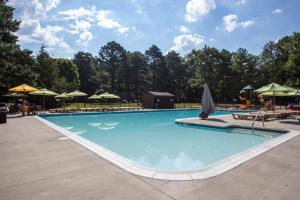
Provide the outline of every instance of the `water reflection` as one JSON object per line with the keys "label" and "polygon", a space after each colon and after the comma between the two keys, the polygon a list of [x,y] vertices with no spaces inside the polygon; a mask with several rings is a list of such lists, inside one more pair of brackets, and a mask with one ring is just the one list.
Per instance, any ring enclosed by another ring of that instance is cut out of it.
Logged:
{"label": "water reflection", "polygon": [[89,123],[87,124],[93,127],[97,127],[101,125],[101,121],[100,123],[94,122],[93,123]]}
{"label": "water reflection", "polygon": [[141,158],[131,159],[140,164],[148,167],[155,168],[163,170],[171,170],[169,169],[176,170],[191,170],[198,169],[204,166],[204,165],[201,161],[193,159],[184,152],[180,152],[179,154],[174,157],[170,157],[167,155],[162,155],[157,159],[159,160],[147,160],[146,156],[139,157]]}
{"label": "water reflection", "polygon": [[116,128],[119,124],[119,122],[89,122],[88,125],[99,129],[102,130],[106,131]]}
{"label": "water reflection", "polygon": [[71,126],[69,127],[63,127],[64,129],[69,130],[73,129],[75,127]]}

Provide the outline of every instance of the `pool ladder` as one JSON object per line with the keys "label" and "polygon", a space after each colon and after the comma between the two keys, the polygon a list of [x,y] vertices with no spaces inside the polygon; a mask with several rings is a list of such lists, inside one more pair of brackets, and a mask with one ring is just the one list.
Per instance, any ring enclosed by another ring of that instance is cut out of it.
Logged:
{"label": "pool ladder", "polygon": [[[259,111],[257,115],[255,117],[252,122],[252,134],[254,131],[254,125],[257,119],[263,110],[265,110],[265,109],[263,106]],[[264,113],[263,114],[263,128],[265,126],[264,121],[265,120]]]}

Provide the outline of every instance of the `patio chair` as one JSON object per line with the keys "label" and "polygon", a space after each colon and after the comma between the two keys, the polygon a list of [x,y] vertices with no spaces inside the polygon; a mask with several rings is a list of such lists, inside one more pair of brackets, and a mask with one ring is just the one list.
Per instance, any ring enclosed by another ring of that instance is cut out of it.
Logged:
{"label": "patio chair", "polygon": [[245,120],[254,120],[256,116],[257,116],[257,120],[265,120],[269,118],[270,116],[271,115],[267,114],[258,115],[258,117],[256,113],[232,113],[232,115],[234,119]]}

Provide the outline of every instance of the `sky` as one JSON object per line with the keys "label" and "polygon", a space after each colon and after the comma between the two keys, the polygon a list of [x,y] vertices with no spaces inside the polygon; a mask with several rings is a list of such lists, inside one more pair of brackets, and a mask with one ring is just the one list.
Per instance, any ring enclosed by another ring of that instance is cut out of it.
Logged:
{"label": "sky", "polygon": [[15,18],[22,21],[18,32],[19,42],[22,48],[31,49],[36,55],[42,44],[46,45],[49,53],[55,57],[61,57],[72,58],[77,51],[87,51],[97,56],[100,48],[110,41],[115,41],[119,43],[128,51],[139,51],[144,52],[153,44],[157,45],[164,54],[171,50],[175,50],[182,55],[189,53],[192,49],[199,49],[206,45],[213,47],[234,51],[241,47],[246,49],[251,53],[258,55],[267,42],[277,40],[281,37],[300,31],[300,23],[297,22],[300,17],[300,0],[295,0],[28,0],[12,0],[8,3],[15,8],[14,14]]}

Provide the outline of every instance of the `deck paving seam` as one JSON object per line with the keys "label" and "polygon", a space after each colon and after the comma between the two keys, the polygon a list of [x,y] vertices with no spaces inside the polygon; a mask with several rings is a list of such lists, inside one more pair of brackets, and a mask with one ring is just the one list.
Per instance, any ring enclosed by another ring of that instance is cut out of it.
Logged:
{"label": "deck paving seam", "polygon": [[[163,194],[174,200],[179,200],[174,197],[161,190],[153,185],[142,179],[137,175],[132,175],[147,185],[158,191]],[[161,186],[168,183],[170,181],[166,181],[166,182],[160,185]]]}

